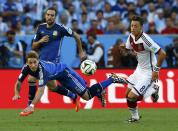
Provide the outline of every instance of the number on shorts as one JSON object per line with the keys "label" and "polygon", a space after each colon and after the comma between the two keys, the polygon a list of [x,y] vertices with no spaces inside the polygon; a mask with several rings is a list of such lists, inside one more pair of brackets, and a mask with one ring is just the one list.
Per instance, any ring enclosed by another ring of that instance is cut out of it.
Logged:
{"label": "number on shorts", "polygon": [[145,86],[143,86],[140,88],[140,92],[143,92],[145,88]]}

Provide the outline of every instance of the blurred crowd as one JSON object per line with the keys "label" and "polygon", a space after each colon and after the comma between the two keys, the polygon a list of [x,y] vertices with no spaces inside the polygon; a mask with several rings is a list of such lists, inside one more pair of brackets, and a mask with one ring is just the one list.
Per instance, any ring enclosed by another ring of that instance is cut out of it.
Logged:
{"label": "blurred crowd", "polygon": [[36,27],[39,23],[43,22],[43,15],[45,11],[48,7],[55,7],[58,12],[56,22],[61,23],[71,28],[80,34],[86,34],[91,32],[95,32],[97,34],[128,34],[129,22],[133,15],[137,14],[142,16],[145,20],[144,27],[144,31],[151,34],[178,34],[178,0],[0,0],[0,35],[2,35],[6,32],[11,28],[15,30],[17,35],[33,34]]}
{"label": "blurred crowd", "polygon": [[[31,34],[34,35],[36,28],[40,23],[44,22],[44,13],[48,7],[52,7],[56,8],[58,13],[57,14],[56,23],[63,24],[71,28],[79,34],[86,34],[87,36],[86,47],[85,47],[88,58],[93,59],[101,68],[106,67],[116,68],[119,67],[133,67],[137,65],[134,53],[123,53],[121,47],[123,43],[121,39],[118,39],[113,47],[111,47],[106,53],[101,43],[97,39],[96,35],[107,34],[128,34],[130,21],[133,15],[141,15],[144,19],[144,32],[151,34],[165,34],[178,35],[178,0],[0,0],[0,37],[4,38],[5,35],[6,40],[0,43],[0,67],[17,68],[21,68],[25,60],[24,58],[27,45],[24,41],[20,41],[15,43],[14,37],[17,35],[27,35]],[[168,67],[174,67],[178,66],[178,45],[176,37],[172,44],[166,47],[166,50],[168,55],[167,59],[167,63]],[[108,60],[104,62],[104,56],[105,52],[108,56]],[[97,49],[97,54],[92,53]],[[107,63],[106,65],[102,63]]]}

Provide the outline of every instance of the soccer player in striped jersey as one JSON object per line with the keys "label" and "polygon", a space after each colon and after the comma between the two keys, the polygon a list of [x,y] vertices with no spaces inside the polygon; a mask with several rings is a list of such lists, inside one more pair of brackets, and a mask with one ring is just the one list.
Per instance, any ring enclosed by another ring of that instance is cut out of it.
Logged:
{"label": "soccer player in striped jersey", "polygon": [[[160,46],[155,42],[145,33],[144,33],[142,29],[143,25],[143,20],[142,18],[138,16],[134,16],[131,21],[131,32],[129,36],[128,37],[126,44],[126,49],[133,50],[136,54],[138,64],[133,74],[131,74],[127,80],[128,84],[127,93],[126,91],[127,104],[129,109],[131,113],[131,118],[127,121],[130,122],[135,122],[139,120],[140,118],[138,111],[137,105],[137,101],[147,97],[151,95],[155,103],[158,99],[158,92],[159,86],[158,86],[154,83],[157,82],[159,78],[159,71],[164,60],[166,56],[166,54],[164,50],[160,48]],[[156,57],[155,53],[156,55],[157,53],[157,59]]]}
{"label": "soccer player in striped jersey", "polygon": [[[63,25],[57,24],[55,22],[56,17],[57,13],[56,9],[51,7],[52,8],[48,8],[45,14],[45,17],[46,23],[40,24],[37,29],[36,34],[33,41],[32,48],[37,51],[38,51],[41,60],[49,61],[54,62],[60,62],[61,51],[62,41],[64,37],[64,36],[73,37],[75,40],[79,51],[79,55],[82,61],[82,58],[83,60],[85,56],[82,50],[81,42],[80,40],[80,36],[69,28]],[[50,89],[50,90],[66,96],[68,96],[74,100],[74,104],[77,96],[69,91],[68,92],[65,88],[57,86],[56,81],[53,80],[48,82],[47,85]],[[29,88],[29,98],[28,105],[30,105],[32,101],[35,96],[36,90],[36,78],[30,75],[28,78]]]}
{"label": "soccer player in striped jersey", "polygon": [[22,83],[27,75],[29,74],[39,80],[37,93],[36,93],[35,97],[30,105],[21,112],[20,115],[25,116],[29,115],[29,114],[33,113],[35,104],[39,103],[38,102],[41,98],[44,92],[44,88],[48,81],[52,80],[56,80],[60,82],[62,86],[73,92],[77,94],[85,100],[89,100],[93,98],[95,96],[100,96],[103,90],[111,84],[114,83],[123,83],[125,79],[123,79],[113,74],[107,79],[102,82],[95,84],[88,88],[87,89],[86,81],[78,74],[75,71],[64,64],[60,62],[60,63],[46,61],[40,60],[38,54],[34,51],[32,51],[27,54],[26,61],[27,62],[22,69],[22,71],[15,85],[15,91],[14,95],[13,100],[16,100],[19,96],[20,98],[20,91]]}

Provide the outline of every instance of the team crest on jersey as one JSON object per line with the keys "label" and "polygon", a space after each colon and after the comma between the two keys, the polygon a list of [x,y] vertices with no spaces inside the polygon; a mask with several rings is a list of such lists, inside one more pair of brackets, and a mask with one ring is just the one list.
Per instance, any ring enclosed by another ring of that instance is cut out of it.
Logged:
{"label": "team crest on jersey", "polygon": [[53,36],[57,36],[58,34],[59,33],[55,30],[54,32],[53,30]]}

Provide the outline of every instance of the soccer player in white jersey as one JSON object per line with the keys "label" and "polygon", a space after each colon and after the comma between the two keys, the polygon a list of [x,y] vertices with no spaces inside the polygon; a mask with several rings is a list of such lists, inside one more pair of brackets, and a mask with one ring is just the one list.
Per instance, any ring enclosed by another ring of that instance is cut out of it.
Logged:
{"label": "soccer player in white jersey", "polygon": [[[138,64],[133,74],[131,74],[127,80],[128,84],[128,88],[126,93],[127,103],[129,109],[131,113],[131,117],[128,121],[129,123],[133,122],[137,122],[140,118],[138,111],[137,105],[137,101],[138,101],[149,96],[153,96],[153,102],[156,102],[158,98],[158,91],[159,87],[154,84],[158,81],[159,77],[159,71],[161,67],[162,63],[166,56],[166,54],[163,49],[161,49],[159,45],[152,40],[147,34],[143,32],[142,28],[143,26],[143,22],[142,18],[138,16],[134,16],[131,21],[130,31],[131,31],[130,35],[128,37],[126,44],[126,49],[133,50],[136,54]],[[156,56],[155,54],[157,54],[157,58]]]}

